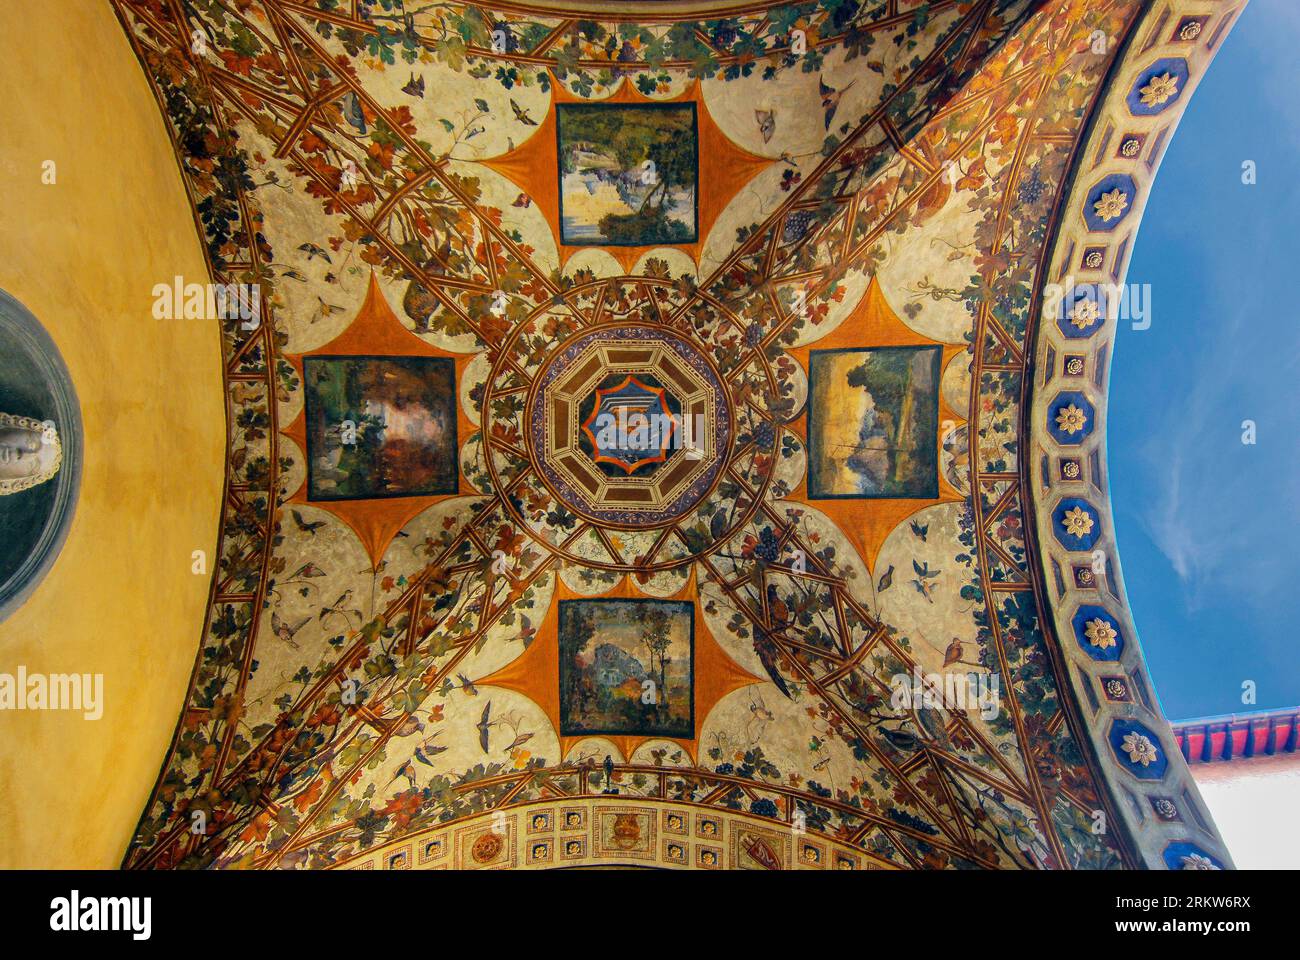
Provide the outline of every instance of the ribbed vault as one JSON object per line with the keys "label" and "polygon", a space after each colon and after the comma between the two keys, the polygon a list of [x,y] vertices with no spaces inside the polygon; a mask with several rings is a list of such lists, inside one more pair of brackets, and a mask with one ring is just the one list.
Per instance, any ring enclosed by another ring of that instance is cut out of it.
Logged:
{"label": "ribbed vault", "polygon": [[[1133,124],[1171,124],[1212,51],[1208,30],[1231,19],[1219,4],[1007,0],[628,5],[626,14],[547,4],[405,4],[397,0],[114,0],[169,123],[216,282],[260,284],[260,317],[223,325],[230,443],[220,563],[187,706],[126,864],[133,867],[528,866],[647,861],[669,866],[1101,868],[1228,860],[1146,694],[1100,709],[1098,661],[1149,688],[1118,586],[1094,598],[1095,620],[1128,630],[1126,659],[1093,657],[1067,630],[1078,599],[1061,585],[1056,545],[1088,567],[1092,553],[1048,525],[1105,524],[1104,497],[1060,490],[1039,466],[1074,436],[1030,425],[1049,327],[1074,340],[1085,327],[1040,318],[1047,273],[1111,231],[1088,191],[1101,182],[1131,210],[1159,155],[1119,158],[1146,173],[1097,169],[1088,150],[1114,151],[1126,130],[1098,128],[1102,111],[1133,101]],[[699,443],[639,454],[629,413],[661,412]],[[1174,78],[1173,110],[1152,121],[1122,83],[1165,86]],[[1090,437],[1105,395],[1080,383],[1076,398]],[[1188,816],[1161,817],[1156,801],[1175,791]],[[1106,267],[1121,278],[1127,241]],[[602,437],[599,413],[624,417]]]}

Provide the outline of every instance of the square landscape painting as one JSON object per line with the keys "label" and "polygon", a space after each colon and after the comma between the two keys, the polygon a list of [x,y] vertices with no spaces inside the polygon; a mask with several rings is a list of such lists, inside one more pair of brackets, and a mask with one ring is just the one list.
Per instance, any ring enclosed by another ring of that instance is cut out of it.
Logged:
{"label": "square landscape painting", "polygon": [[458,480],[454,363],[450,358],[358,357],[309,357],[304,360],[309,500],[337,500],[448,494],[457,492]]}
{"label": "square landscape painting", "polygon": [[561,104],[557,106],[557,133],[560,170],[561,241],[571,245],[641,245],[694,243],[698,237],[697,194],[698,139],[694,104]]}
{"label": "square landscape painting", "polygon": [[560,601],[559,619],[561,735],[618,734],[694,738],[693,656],[694,605],[686,601],[593,599]]}
{"label": "square landscape painting", "polygon": [[938,395],[941,353],[940,347],[891,347],[887,348],[812,351],[810,357],[809,438],[808,491],[812,498],[937,498]]}

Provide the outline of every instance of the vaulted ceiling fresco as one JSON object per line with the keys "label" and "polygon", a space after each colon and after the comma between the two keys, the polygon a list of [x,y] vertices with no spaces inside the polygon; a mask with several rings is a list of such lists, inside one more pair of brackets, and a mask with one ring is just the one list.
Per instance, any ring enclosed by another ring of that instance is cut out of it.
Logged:
{"label": "vaulted ceiling fresco", "polygon": [[223,323],[230,449],[219,565],[193,679],[172,747],[125,863],[132,867],[525,867],[617,862],[689,867],[1078,868],[1230,864],[1153,701],[1111,547],[1102,444],[1108,304],[1071,298],[1044,314],[1044,286],[1072,274],[1119,282],[1158,153],[1237,5],[1096,0],[639,4],[429,3],[395,0],[113,0],[167,119],[216,283],[260,284],[258,312]]}

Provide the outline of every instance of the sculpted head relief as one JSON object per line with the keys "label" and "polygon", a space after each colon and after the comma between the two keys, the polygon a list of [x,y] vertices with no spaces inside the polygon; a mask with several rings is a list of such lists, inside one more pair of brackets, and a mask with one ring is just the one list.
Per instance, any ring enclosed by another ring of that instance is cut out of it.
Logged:
{"label": "sculpted head relief", "polygon": [[56,427],[48,421],[44,422],[0,412],[0,496],[14,494],[38,485],[54,477],[62,465],[62,450]]}

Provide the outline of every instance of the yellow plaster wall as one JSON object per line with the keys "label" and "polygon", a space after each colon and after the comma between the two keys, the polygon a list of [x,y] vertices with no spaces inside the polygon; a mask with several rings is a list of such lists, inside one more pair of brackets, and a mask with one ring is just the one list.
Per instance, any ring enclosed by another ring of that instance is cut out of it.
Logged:
{"label": "yellow plaster wall", "polygon": [[[82,490],[68,541],[50,575],[22,608],[0,626],[0,671],[104,673],[105,715],[96,722],[71,713],[0,712],[0,867],[117,867],[154,781],[179,713],[200,634],[209,578],[191,573],[191,551],[205,549],[211,565],[218,525],[225,430],[217,323],[152,319],[152,286],[181,274],[187,282],[207,280],[201,247],[157,105],[120,25],[105,0],[46,0],[38,12],[20,2],[0,4],[0,36],[7,38],[0,75],[0,285],[41,320],[63,354],[79,395],[86,432]],[[44,160],[57,163],[57,184],[41,184]]]}

